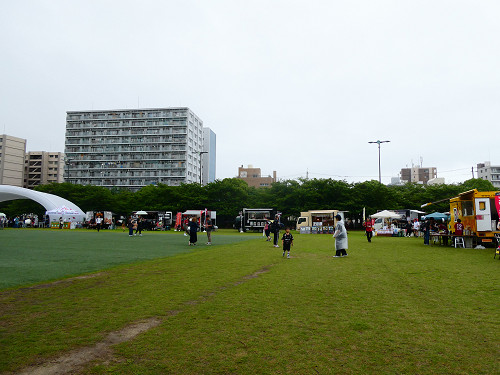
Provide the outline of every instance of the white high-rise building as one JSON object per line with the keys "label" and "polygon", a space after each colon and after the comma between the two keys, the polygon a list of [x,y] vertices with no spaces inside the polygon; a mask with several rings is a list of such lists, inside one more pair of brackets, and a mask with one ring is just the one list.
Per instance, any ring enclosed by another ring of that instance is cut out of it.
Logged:
{"label": "white high-rise building", "polygon": [[500,165],[494,166],[491,165],[490,161],[486,161],[483,163],[477,164],[477,174],[478,178],[488,180],[492,183],[494,187],[500,188]]}
{"label": "white high-rise building", "polygon": [[202,120],[186,107],[172,108],[137,109],[131,110],[67,111],[65,152],[66,160],[65,181],[77,184],[124,188],[135,191],[146,185],[166,184],[174,187],[183,183],[200,183],[200,158],[204,149]]}
{"label": "white high-rise building", "polygon": [[214,182],[216,178],[216,134],[209,128],[203,128],[204,138],[204,144],[203,151],[207,153],[202,157],[202,180],[204,184]]}

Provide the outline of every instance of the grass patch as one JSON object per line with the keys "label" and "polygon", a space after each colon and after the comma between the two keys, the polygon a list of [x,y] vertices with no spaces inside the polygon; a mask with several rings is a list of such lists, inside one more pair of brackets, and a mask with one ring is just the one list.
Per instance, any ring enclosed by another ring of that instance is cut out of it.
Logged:
{"label": "grass patch", "polygon": [[115,267],[90,278],[55,284],[49,287],[12,289],[0,293],[0,371],[14,370],[56,356],[62,352],[101,341],[105,334],[142,319],[158,316],[163,323],[130,341],[114,346],[114,357],[92,362],[81,372],[91,374],[156,374],[163,373],[204,374],[237,373],[260,374],[292,373],[399,374],[498,374],[499,339],[498,314],[500,306],[498,266],[491,250],[458,249],[423,246],[422,240],[410,238],[376,238],[369,245],[360,233],[352,232],[349,238],[350,249],[348,258],[333,258],[333,239],[327,235],[296,235],[291,259],[282,258],[281,252],[260,238],[216,247],[200,247],[187,253]]}

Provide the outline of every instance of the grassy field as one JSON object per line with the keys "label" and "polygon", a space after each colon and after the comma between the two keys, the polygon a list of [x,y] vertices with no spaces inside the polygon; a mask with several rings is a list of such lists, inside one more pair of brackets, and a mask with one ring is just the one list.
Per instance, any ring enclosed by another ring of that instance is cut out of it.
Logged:
{"label": "grassy field", "polygon": [[[459,249],[423,246],[422,240],[410,238],[375,238],[369,245],[360,233],[350,233],[349,257],[333,259],[333,241],[330,235],[296,235],[291,259],[282,258],[280,251],[261,238],[214,235],[215,246],[184,247],[185,239],[178,235],[162,233],[131,239],[121,233],[65,232],[40,231],[36,244],[49,243],[54,249],[49,257],[61,256],[60,268],[65,269],[72,258],[64,256],[68,240],[73,242],[72,253],[81,251],[91,257],[108,250],[121,259],[117,267],[105,256],[80,271],[72,269],[65,276],[98,271],[82,277],[0,291],[0,372],[17,371],[26,366],[46,363],[62,355],[109,342],[109,334],[143,322],[157,322],[141,334],[112,345],[90,361],[71,368],[73,373],[94,374],[338,374],[499,374],[500,335],[499,322],[500,298],[498,260],[493,260],[493,250]],[[6,230],[1,233],[0,255],[4,253],[4,238],[9,238],[9,253],[13,244],[23,249],[22,258],[30,259],[24,232]],[[43,280],[57,279],[63,276],[51,274]],[[88,251],[98,243],[100,251]],[[44,257],[36,256],[36,262],[42,262]]]}
{"label": "grassy field", "polygon": [[[193,247],[187,246],[188,238],[179,232],[144,232],[143,236],[128,237],[128,230],[124,232],[120,229],[112,231],[78,230],[69,231],[64,230],[8,229],[0,232],[0,289],[62,278],[102,270],[113,266],[151,259],[165,257],[193,251]],[[242,235],[233,230],[217,232],[217,241],[214,245],[228,244],[259,237],[256,233]],[[206,234],[199,234],[197,246],[204,247],[206,242]]]}

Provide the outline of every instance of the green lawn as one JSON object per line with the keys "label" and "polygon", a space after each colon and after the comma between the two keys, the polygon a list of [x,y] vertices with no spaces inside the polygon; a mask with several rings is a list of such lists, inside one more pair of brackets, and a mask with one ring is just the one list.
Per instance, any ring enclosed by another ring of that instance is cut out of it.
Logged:
{"label": "green lawn", "polygon": [[[38,241],[51,243],[54,250],[50,258],[67,250],[65,242],[77,238],[71,251],[97,255],[86,249],[102,242],[99,252],[113,250],[115,258],[132,251],[138,258],[122,259],[120,266],[112,267],[106,256],[92,266],[105,270],[92,277],[64,281],[38,287],[10,289],[0,292],[0,371],[14,371],[31,364],[38,364],[75,349],[102,341],[108,333],[145,319],[156,318],[161,324],[129,341],[113,346],[113,352],[77,370],[86,374],[397,374],[499,374],[500,335],[499,322],[500,300],[498,268],[500,261],[493,259],[494,250],[459,249],[424,246],[420,238],[374,238],[370,245],[360,233],[350,232],[348,258],[333,258],[333,241],[330,235],[296,235],[291,259],[282,258],[281,252],[262,239],[242,236],[234,238],[247,240],[210,247],[184,248],[185,239],[181,235],[161,233],[132,239],[121,233],[65,232],[40,231]],[[0,236],[4,250],[3,235],[16,236],[10,243],[22,242],[26,231],[3,231]],[[214,238],[214,243],[234,240],[221,234]],[[176,255],[168,251],[169,247],[185,249]]]}

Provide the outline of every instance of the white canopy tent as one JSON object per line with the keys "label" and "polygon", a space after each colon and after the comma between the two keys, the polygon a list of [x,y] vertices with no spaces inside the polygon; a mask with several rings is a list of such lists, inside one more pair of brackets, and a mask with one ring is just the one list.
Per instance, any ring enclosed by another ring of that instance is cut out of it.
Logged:
{"label": "white canopy tent", "polygon": [[370,216],[373,218],[394,219],[400,219],[401,217],[402,216],[394,212],[386,210],[385,210],[372,215]]}

